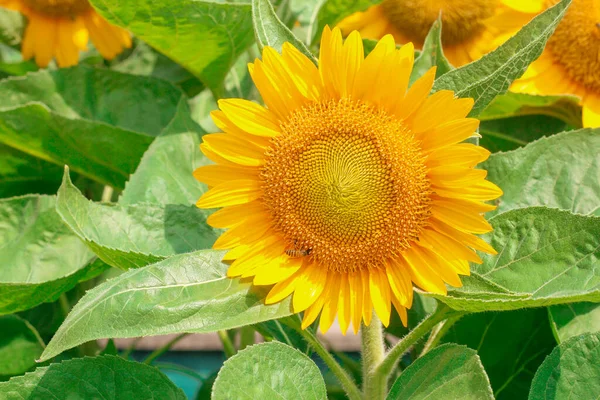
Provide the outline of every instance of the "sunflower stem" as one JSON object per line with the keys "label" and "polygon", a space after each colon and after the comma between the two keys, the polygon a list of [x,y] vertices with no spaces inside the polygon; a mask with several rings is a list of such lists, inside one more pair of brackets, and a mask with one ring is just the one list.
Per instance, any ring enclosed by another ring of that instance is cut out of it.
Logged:
{"label": "sunflower stem", "polygon": [[302,329],[298,331],[312,347],[340,382],[349,399],[352,400],[361,400],[362,396],[356,384],[350,376],[335,359],[332,355],[309,329]]}
{"label": "sunflower stem", "polygon": [[382,323],[375,313],[370,323],[367,327],[364,323],[361,328],[362,353],[364,392],[364,398],[371,400],[383,400],[386,393],[387,383],[387,375],[384,380],[380,381],[373,379],[377,366],[381,364],[384,359],[385,349]]}
{"label": "sunflower stem", "polygon": [[229,336],[227,331],[226,330],[222,330],[217,332],[218,335],[222,343],[224,352],[227,359],[228,358],[229,358],[236,354],[236,350],[234,345]]}
{"label": "sunflower stem", "polygon": [[166,344],[160,348],[155,350],[149,355],[147,357],[142,363],[150,365],[153,361],[171,349],[172,346],[182,339],[190,334],[187,333],[183,333],[178,335]]}
{"label": "sunflower stem", "polygon": [[442,338],[454,324],[461,318],[462,318],[463,314],[462,313],[457,315],[451,316],[444,321],[439,323],[432,329],[431,333],[419,355],[419,358],[427,353],[427,352],[436,347]]}
{"label": "sunflower stem", "polygon": [[463,312],[453,310],[443,303],[438,302],[436,310],[422,321],[396,344],[388,353],[383,360],[375,369],[369,378],[371,385],[376,386],[387,392],[387,382],[389,377],[401,356],[415,343],[442,321],[451,317],[456,317],[463,314]]}

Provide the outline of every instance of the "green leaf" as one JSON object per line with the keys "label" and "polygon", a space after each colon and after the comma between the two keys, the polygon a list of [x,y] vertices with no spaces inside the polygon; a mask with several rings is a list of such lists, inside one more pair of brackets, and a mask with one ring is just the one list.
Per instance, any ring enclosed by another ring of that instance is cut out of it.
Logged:
{"label": "green leaf", "polygon": [[133,2],[124,2],[120,0],[91,0],[92,5],[109,21],[125,28],[144,41],[197,76],[204,84],[217,94],[221,93],[223,80],[236,59],[253,41],[250,4],[228,3],[218,3],[205,1],[181,0],[174,2],[170,0],[140,0]]}
{"label": "green leaf", "polygon": [[543,138],[524,147],[511,152],[494,154],[481,166],[488,171],[488,179],[500,187],[505,194],[498,200],[498,208],[486,215],[494,215],[513,209],[540,205],[567,210],[574,213],[585,214],[600,213],[600,160],[597,153],[600,148],[600,129],[583,129],[577,131],[567,132]]}
{"label": "green leaf", "polygon": [[180,204],[187,205],[194,204],[207,189],[205,185],[197,181],[193,176],[193,171],[200,166],[211,163],[198,149],[204,132],[200,126],[192,120],[189,108],[185,102],[181,102],[175,117],[162,134],[156,138],[144,155],[136,171],[131,177],[124,190],[119,200],[120,204],[133,204],[146,202],[160,204]]}
{"label": "green leaf", "polygon": [[193,74],[164,55],[156,51],[145,43],[135,39],[135,47],[130,56],[117,64],[111,66],[112,70],[135,75],[149,76],[159,78],[167,81],[178,87],[190,97],[195,96],[203,90],[204,86]]}
{"label": "green leaf", "polygon": [[483,121],[506,118],[515,116],[536,115],[540,114],[559,119],[578,129],[582,127],[582,112],[579,100],[576,96],[569,95],[551,96],[543,96],[520,93],[507,92],[503,95],[496,97],[482,113],[477,118]]}
{"label": "green leaf", "polygon": [[8,314],[34,307],[40,303],[54,301],[62,293],[70,289],[81,280],[88,279],[102,271],[89,264],[93,256],[86,247],[61,220],[55,209],[55,196],[46,196],[30,195],[0,200],[0,258],[3,266],[0,270],[0,314]]}
{"label": "green leaf", "polygon": [[556,348],[544,362],[535,375],[529,396],[529,400],[589,399],[597,399],[600,392],[600,332],[571,338]]}
{"label": "green leaf", "polygon": [[600,303],[591,303],[584,302],[553,306],[548,309],[551,322],[556,339],[559,343],[563,342],[572,337],[587,333],[600,332]]}
{"label": "green leaf", "polygon": [[561,120],[543,115],[523,115],[514,117],[481,121],[479,132],[482,136],[479,140],[479,145],[493,152],[516,150],[526,145],[530,142],[537,140],[545,136],[550,136],[571,129],[570,126]]}
{"label": "green leaf", "polygon": [[24,195],[29,193],[48,194],[54,194],[60,185],[62,171],[61,167],[32,156],[0,143],[0,198]]}
{"label": "green leaf", "polygon": [[70,348],[94,339],[107,338],[132,337],[186,332],[203,333],[229,329],[292,315],[290,299],[271,305],[263,305],[265,291],[252,287],[250,283],[225,277],[228,265],[221,263],[222,252],[205,250],[189,254],[175,256],[147,267],[128,271],[111,280],[104,282],[88,292],[74,307],[61,327],[48,345],[41,359],[46,360]]}
{"label": "green leaf", "polygon": [[487,376],[475,351],[462,346],[446,344],[438,347],[418,359],[405,370],[395,382],[387,396],[387,400],[414,399],[469,399],[478,400],[489,399],[494,400]]}
{"label": "green leaf", "polygon": [[269,0],[252,0],[252,17],[255,36],[260,52],[265,46],[269,46],[280,52],[282,51],[282,45],[287,41],[310,59],[316,64],[316,59],[308,49],[305,44],[296,38],[292,32],[279,18]]}
{"label": "green leaf", "polygon": [[328,25],[332,28],[344,18],[355,12],[363,11],[373,5],[380,3],[382,0],[322,0],[319,5],[318,12],[313,14],[314,16],[309,28],[309,41],[312,43],[316,38],[320,36],[324,27]]}
{"label": "green leaf", "polygon": [[445,57],[442,46],[442,25],[441,16],[433,23],[425,40],[421,51],[419,55],[415,60],[409,83],[411,84],[426,73],[431,67],[437,67],[436,72],[436,77],[439,77],[453,69],[453,68]]}
{"label": "green leaf", "polygon": [[317,366],[309,357],[295,349],[282,343],[270,342],[249,347],[227,360],[220,371],[213,386],[212,400],[226,400],[234,398],[263,399],[273,398],[294,400],[299,399],[313,400],[327,399],[325,384]]}
{"label": "green leaf", "polygon": [[35,365],[36,360],[41,354],[44,348],[44,344],[33,326],[23,319],[15,315],[7,315],[0,317],[0,349],[0,376],[10,376],[22,374]]}
{"label": "green leaf", "polygon": [[447,296],[426,293],[426,295],[437,298],[454,309],[475,312],[480,311],[509,310],[527,307],[537,307],[581,301],[600,301],[600,277],[595,272],[600,266],[600,217],[576,215],[563,211],[541,207],[531,207],[506,212],[495,217],[490,220],[495,231],[483,237],[499,252],[497,256],[484,255],[482,265],[471,265],[471,277],[462,277],[463,287],[449,289]]}
{"label": "green leaf", "polygon": [[102,356],[92,358],[74,359],[53,364],[47,367],[39,368],[34,371],[23,376],[13,378],[7,382],[0,383],[0,397],[11,399],[103,399],[107,400],[128,399],[137,399],[141,400],[160,399],[185,400],[186,396],[182,390],[178,388],[164,375],[157,368],[140,363],[125,360],[119,357],[111,356]]}
{"label": "green leaf", "polygon": [[[262,335],[267,340],[276,340],[293,347],[301,351],[306,354],[310,354],[312,351],[310,345],[299,332],[301,324],[298,314],[296,314],[291,316],[283,318],[267,321],[254,325],[255,330]],[[313,330],[313,326],[306,328]]]}
{"label": "green leaf", "polygon": [[6,9],[7,8],[0,8],[0,42],[10,45],[16,45],[21,42],[24,28],[24,17],[18,12]]}
{"label": "green leaf", "polygon": [[104,184],[122,188],[129,175],[133,173],[144,152],[152,141],[172,120],[183,97],[180,91],[161,79],[127,75],[104,69],[96,69],[80,66],[75,68],[52,71],[45,70],[22,77],[8,79],[0,82],[0,90],[4,94],[0,99],[0,142],[35,157],[60,165],[69,164],[73,170]]}
{"label": "green leaf", "polygon": [[505,93],[512,82],[523,74],[530,63],[539,57],[543,50],[547,39],[551,36],[570,4],[572,0],[563,0],[534,18],[515,35],[491,53],[484,55],[481,59],[445,74],[435,82],[433,90],[438,91],[444,89],[453,90],[457,97],[466,97],[475,99],[475,104],[469,115],[478,116],[497,95]]}
{"label": "green leaf", "polygon": [[56,210],[73,232],[91,248],[103,261],[112,266],[124,269],[141,267],[173,255],[211,247],[218,233],[206,225],[205,213],[194,206],[187,206],[174,204],[164,205],[143,204],[129,205],[116,205],[96,203],[86,199],[72,183],[69,177],[68,168],[66,166],[63,182],[58,192]]}
{"label": "green leaf", "polygon": [[526,399],[530,388],[534,373],[555,346],[555,341],[548,320],[547,311],[543,308],[491,313],[478,313],[465,316],[453,325],[443,338],[443,342],[450,342],[464,345],[476,350],[486,371],[494,391],[494,395],[497,400],[507,400]]}

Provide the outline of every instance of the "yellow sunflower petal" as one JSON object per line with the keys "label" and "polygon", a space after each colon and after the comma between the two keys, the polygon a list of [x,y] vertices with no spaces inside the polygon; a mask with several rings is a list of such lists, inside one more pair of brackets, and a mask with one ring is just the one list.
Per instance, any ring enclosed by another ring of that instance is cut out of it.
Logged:
{"label": "yellow sunflower petal", "polygon": [[435,77],[436,68],[434,67],[429,70],[411,86],[403,100],[398,103],[396,107],[395,114],[399,119],[407,119],[412,113],[416,111],[427,98],[432,88]]}
{"label": "yellow sunflower petal", "polygon": [[465,118],[474,104],[474,100],[470,98],[459,99],[455,99],[453,91],[445,90],[440,90],[427,98],[420,107],[407,122],[412,128],[413,132],[423,132],[445,123],[456,120],[461,120]]}
{"label": "yellow sunflower petal", "polygon": [[482,263],[482,261],[477,254],[460,243],[447,236],[439,233],[431,229],[423,229],[420,234],[419,239],[417,243],[421,246],[431,250],[449,259],[463,259],[480,264]]}
{"label": "yellow sunflower petal", "polygon": [[369,290],[375,311],[385,327],[389,325],[391,309],[390,287],[385,270],[378,268],[371,268],[369,271]]}
{"label": "yellow sunflower petal", "polygon": [[588,127],[595,128],[600,127],[600,94],[590,94],[583,100],[583,123],[584,127]]}
{"label": "yellow sunflower petal", "polygon": [[495,249],[482,239],[469,233],[464,232],[441,220],[434,217],[429,222],[430,226],[438,232],[456,240],[474,249],[490,254],[494,255],[498,254]]}
{"label": "yellow sunflower petal", "polygon": [[228,99],[224,100],[219,100],[218,105],[232,123],[242,130],[254,135],[266,137],[274,137],[280,135],[279,123],[272,113],[263,107],[250,101],[241,99]]}
{"label": "yellow sunflower petal", "polygon": [[487,159],[491,153],[483,147],[468,143],[461,143],[437,149],[430,154],[429,155],[426,163],[428,167],[433,168],[443,166],[461,166],[470,168]]}
{"label": "yellow sunflower petal", "polygon": [[362,318],[363,312],[362,306],[363,300],[363,291],[362,287],[363,283],[362,281],[360,272],[355,271],[348,274],[348,278],[350,294],[351,319],[354,333],[357,334],[359,330]]}
{"label": "yellow sunflower petal", "polygon": [[294,312],[300,312],[305,310],[314,303],[324,290],[327,274],[327,270],[315,263],[308,263],[308,265],[301,275],[296,278],[297,281],[293,297],[293,308]]}
{"label": "yellow sunflower petal", "polygon": [[260,215],[257,217],[250,218],[239,223],[226,231],[217,239],[213,245],[213,248],[221,250],[231,249],[242,244],[250,244],[258,240],[267,235],[272,226],[269,220],[263,219]]}
{"label": "yellow sunflower petal", "polygon": [[410,274],[407,267],[402,261],[396,263],[396,259],[391,261],[386,264],[386,272],[392,293],[399,303],[405,307],[411,308],[413,298],[413,289]]}
{"label": "yellow sunflower petal", "polygon": [[[476,202],[468,202],[464,200],[454,199],[443,200],[439,199],[432,202],[431,211],[434,217],[465,232],[483,234],[491,231],[492,227],[479,212],[483,212],[473,208],[478,206]],[[493,209],[494,206],[488,206]]]}
{"label": "yellow sunflower petal", "polygon": [[254,201],[249,203],[231,206],[222,208],[209,216],[206,221],[211,226],[217,228],[227,228],[236,225],[257,215],[265,215],[262,219],[266,219],[267,211],[264,206],[260,201]]}
{"label": "yellow sunflower petal", "polygon": [[422,142],[423,148],[429,150],[429,151],[461,142],[472,136],[476,131],[479,125],[479,120],[469,118],[464,119],[460,119],[442,124],[433,128],[429,131],[424,132],[418,137]]}
{"label": "yellow sunflower petal", "polygon": [[259,176],[260,172],[257,168],[239,166],[223,165],[207,165],[194,170],[193,175],[197,180],[206,184],[209,186],[216,186],[227,181],[242,179],[257,180]]}
{"label": "yellow sunflower petal", "polygon": [[260,182],[255,180],[241,179],[237,180],[227,181],[211,189],[202,196],[198,201],[196,205],[201,208],[208,208],[223,207],[248,203],[261,197],[262,191],[260,187]]}
{"label": "yellow sunflower petal", "polygon": [[219,133],[214,134],[207,134],[203,136],[203,145],[218,155],[234,163],[246,166],[260,166],[264,164],[264,151],[265,150],[253,145],[249,142],[230,135]]}
{"label": "yellow sunflower petal", "polygon": [[324,303],[321,314],[320,323],[320,330],[324,333],[330,328],[337,314],[339,294],[341,282],[340,274],[334,272],[330,272],[328,278],[327,285],[329,289],[327,293],[327,297],[324,299]]}
{"label": "yellow sunflower petal", "polygon": [[415,246],[402,253],[403,261],[399,260],[396,261],[401,263],[404,261],[411,276],[412,281],[423,290],[433,293],[445,295],[447,294],[447,289],[442,279],[428,267],[428,265],[426,261],[422,259],[419,253],[415,251]]}
{"label": "yellow sunflower petal", "polygon": [[340,276],[340,287],[338,296],[338,310],[337,312],[340,329],[343,335],[346,335],[347,330],[351,321],[352,314],[351,313],[351,296],[349,283],[348,278],[346,274]]}

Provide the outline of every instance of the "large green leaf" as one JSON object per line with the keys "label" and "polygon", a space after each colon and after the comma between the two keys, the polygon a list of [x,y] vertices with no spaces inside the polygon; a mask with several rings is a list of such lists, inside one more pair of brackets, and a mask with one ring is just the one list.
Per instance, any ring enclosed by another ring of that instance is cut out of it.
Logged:
{"label": "large green leaf", "polygon": [[289,299],[273,305],[264,306],[263,299],[265,292],[253,287],[247,282],[226,277],[227,265],[220,262],[223,253],[206,250],[189,254],[175,256],[144,268],[129,271],[90,290],[75,306],[42,355],[43,360],[49,359],[65,350],[91,340],[103,338],[133,337],[184,332],[203,333],[233,328],[291,315],[291,305]]}
{"label": "large green leaf", "polygon": [[476,400],[493,399],[491,388],[485,371],[476,352],[463,346],[446,344],[434,349],[418,359],[405,370],[395,382],[386,400],[421,399],[453,399],[458,400],[469,399]]}
{"label": "large green leaf", "polygon": [[498,208],[487,215],[498,214],[513,209],[539,205],[562,209],[581,214],[600,213],[600,161],[598,154],[600,147],[600,129],[584,129],[576,131],[567,132],[544,138],[512,152],[492,154],[481,168],[488,170],[488,179],[498,185],[505,192],[499,200]]}
{"label": "large green leaf", "polygon": [[316,60],[304,43],[297,39],[292,32],[279,18],[269,0],[252,0],[252,15],[254,31],[259,50],[262,50],[266,46],[270,46],[281,53],[283,43],[288,42],[291,44],[316,63]]}
{"label": "large green leaf", "polygon": [[445,74],[434,83],[434,91],[445,89],[453,90],[458,97],[469,97],[475,99],[475,104],[470,114],[470,116],[478,116],[497,95],[505,93],[512,82],[523,74],[530,63],[539,57],[543,50],[547,39],[551,36],[570,4],[572,0],[562,0],[557,4],[543,12],[522,28],[518,33],[492,52],[484,55],[481,59]]}
{"label": "large green leaf", "polygon": [[36,370],[23,376],[13,378],[7,382],[0,383],[0,397],[9,400],[16,399],[91,399],[120,400],[128,399],[145,400],[155,399],[182,400],[186,399],[184,392],[180,389],[156,368],[145,364],[125,360],[119,357],[111,356],[101,356],[92,358],[74,359],[50,365]]}
{"label": "large green leaf", "polygon": [[223,400],[247,398],[252,399],[266,399],[275,398],[285,400],[303,399],[308,400],[323,400],[327,399],[325,384],[318,367],[309,357],[290,346],[276,342],[270,342],[249,347],[227,360],[221,369],[213,386],[212,400]]}
{"label": "large green leaf", "polygon": [[314,41],[321,34],[324,27],[328,25],[332,28],[345,17],[355,12],[363,11],[373,5],[380,3],[382,0],[322,0],[319,5],[318,12],[315,13],[309,29],[309,41]]}
{"label": "large green leaf", "polygon": [[600,392],[600,332],[571,338],[556,348],[544,362],[535,375],[529,396],[529,400],[592,399],[597,399]]}
{"label": "large green leaf", "polygon": [[131,177],[119,200],[119,204],[133,204],[145,202],[160,204],[180,204],[187,205],[194,204],[207,188],[193,177],[193,171],[200,166],[211,162],[199,151],[200,138],[204,132],[200,126],[192,120],[187,104],[181,103],[177,113],[172,122],[161,135],[156,138],[144,155],[136,171]]}
{"label": "large green leaf", "polygon": [[217,236],[216,232],[205,223],[205,213],[194,206],[172,204],[166,205],[143,204],[129,205],[116,205],[95,203],[85,198],[72,183],[66,166],[63,182],[58,192],[56,210],[73,232],[87,244],[103,261],[112,266],[124,269],[141,267],[173,255],[211,247]]}
{"label": "large green leaf", "polygon": [[600,303],[581,302],[583,303],[578,303],[552,306],[548,309],[551,323],[557,340],[560,343],[572,337],[587,333],[600,332]]}
{"label": "large green leaf", "polygon": [[60,165],[69,164],[73,170],[105,184],[122,188],[129,175],[134,171],[141,157],[155,136],[162,132],[175,116],[179,102],[183,100],[182,93],[165,81],[154,78],[128,75],[104,69],[96,69],[80,66],[75,68],[52,71],[44,70],[21,77],[8,79],[0,82],[0,91],[4,94],[0,99],[0,142],[33,156]]}
{"label": "large green leaf", "polygon": [[23,319],[13,315],[0,316],[0,377],[11,376],[21,374],[25,372],[35,365],[36,360],[41,354],[44,348],[44,344],[33,326]]}
{"label": "large green leaf", "polygon": [[485,313],[478,313],[465,316],[453,325],[444,337],[442,341],[465,345],[477,351],[483,365],[491,383],[495,398],[499,400],[513,400],[526,399],[536,370],[552,350],[556,344],[549,324],[546,309],[541,308],[503,312]]}
{"label": "large green leaf", "polygon": [[208,87],[217,93],[221,93],[223,80],[236,59],[253,41],[250,4],[221,3],[193,0],[140,0],[133,2],[126,2],[119,0],[92,0],[90,1],[102,15],[110,21],[127,29],[156,49],[192,72]]}
{"label": "large green leaf", "polygon": [[600,276],[594,272],[600,268],[600,217],[575,215],[565,211],[540,207],[531,207],[507,212],[494,217],[490,221],[495,230],[484,237],[499,252],[497,256],[484,255],[482,265],[473,265],[471,277],[462,277],[464,286],[460,288],[451,288],[446,296],[427,294],[440,300],[455,309],[469,311],[511,310],[526,307],[535,307],[581,301],[600,301]]}
{"label": "large green leaf", "polygon": [[500,119],[517,116],[532,115],[536,115],[540,114],[560,119],[574,127],[582,128],[582,122],[581,117],[582,112],[579,100],[576,96],[569,95],[553,96],[543,96],[520,93],[507,92],[506,94],[496,97],[482,113],[478,117],[481,121]]}
{"label": "large green leaf", "polygon": [[507,118],[498,119],[484,120],[480,122],[479,132],[482,136],[479,140],[479,145],[487,149],[493,153],[495,152],[515,150],[528,144],[545,136],[549,136],[572,129],[569,125],[563,121],[559,119],[543,115],[521,115]]}
{"label": "large green leaf", "polygon": [[70,289],[81,280],[88,278],[102,271],[89,263],[93,255],[79,239],[63,222],[55,210],[55,196],[46,196],[30,195],[0,201],[0,259],[2,263],[0,270],[0,314],[7,314],[31,308],[41,303],[55,300],[62,293]]}

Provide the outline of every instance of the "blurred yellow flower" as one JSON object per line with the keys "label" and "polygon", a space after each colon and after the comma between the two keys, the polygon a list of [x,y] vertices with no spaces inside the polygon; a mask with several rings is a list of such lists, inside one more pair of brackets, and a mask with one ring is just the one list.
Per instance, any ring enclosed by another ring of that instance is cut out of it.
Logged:
{"label": "blurred yellow flower", "polygon": [[[600,127],[600,0],[574,0],[563,19],[557,27],[553,36],[549,39],[542,55],[534,62],[530,66],[521,79],[513,83],[510,91],[542,95],[549,95],[572,94],[580,97],[583,108],[583,126],[588,127]],[[540,12],[552,5],[556,4],[559,0],[521,0],[533,12]]]}
{"label": "blurred yellow flower", "polygon": [[103,58],[110,60],[132,45],[129,33],[123,29],[112,25],[95,12],[87,0],[0,0],[0,6],[18,11],[27,17],[28,21],[22,45],[23,59],[29,59],[34,58],[38,66],[45,68],[54,57],[61,68],[76,65],[79,59],[79,52],[86,49],[90,38]]}
{"label": "blurred yellow flower", "polygon": [[337,315],[343,333],[352,324],[356,332],[362,322],[370,324],[373,308],[385,326],[389,323],[392,303],[406,324],[406,308],[412,307],[412,283],[429,292],[446,294],[446,284],[461,286],[459,275],[469,275],[469,262],[482,262],[473,249],[495,254],[494,249],[475,235],[491,231],[482,213],[496,208],[484,202],[498,197],[503,192],[485,179],[487,172],[473,167],[487,158],[490,152],[473,144],[461,143],[475,133],[480,121],[466,117],[473,105],[473,99],[456,99],[450,90],[430,94],[436,70],[431,69],[408,89],[415,51],[410,43],[397,50],[392,35],[385,36],[365,59],[360,34],[355,31],[343,42],[340,30],[323,30],[318,67],[289,43],[284,44],[281,55],[269,46],[263,50],[263,59],[250,64],[250,73],[267,107],[242,99],[221,100],[212,117],[223,133],[203,135],[202,152],[217,164],[198,168],[194,176],[211,187],[196,204],[202,208],[224,207],[210,216],[207,222],[214,227],[228,229],[216,242],[213,248],[230,250],[223,259],[232,262],[227,272],[230,277],[252,278],[254,285],[272,285],[265,302],[274,304],[293,294],[293,312],[304,311],[303,328],[311,324],[320,315],[321,330],[327,331]]}
{"label": "blurred yellow flower", "polygon": [[396,42],[401,44],[413,42],[417,49],[421,49],[425,38],[433,22],[442,14],[442,42],[445,55],[454,66],[461,66],[477,59],[496,48],[509,38],[531,19],[532,15],[527,7],[522,5],[520,0],[384,0],[379,4],[371,7],[365,11],[353,14],[342,21],[338,25],[345,35],[356,29],[366,38],[378,39],[387,34],[392,34]]}

